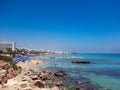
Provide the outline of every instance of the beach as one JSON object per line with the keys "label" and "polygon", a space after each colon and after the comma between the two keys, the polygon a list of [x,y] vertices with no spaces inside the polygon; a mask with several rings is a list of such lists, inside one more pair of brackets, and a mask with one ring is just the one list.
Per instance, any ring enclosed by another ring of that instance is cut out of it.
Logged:
{"label": "beach", "polygon": [[[56,81],[57,87],[55,84],[51,86],[50,86],[47,84],[46,84],[45,80],[47,80],[46,76],[51,75],[51,71],[49,71],[45,69],[42,70],[37,72],[33,70],[30,69],[30,67],[38,65],[41,65],[45,63],[41,60],[38,60],[39,57],[33,57],[31,61],[27,61],[21,62],[21,61],[17,63],[17,66],[21,67],[22,71],[21,69],[21,73],[20,73],[15,77],[11,79],[8,80],[7,83],[2,86],[1,86],[0,90],[62,90],[58,87],[60,83],[59,82],[57,83]],[[63,87],[62,89],[64,90],[68,90],[67,89]]]}

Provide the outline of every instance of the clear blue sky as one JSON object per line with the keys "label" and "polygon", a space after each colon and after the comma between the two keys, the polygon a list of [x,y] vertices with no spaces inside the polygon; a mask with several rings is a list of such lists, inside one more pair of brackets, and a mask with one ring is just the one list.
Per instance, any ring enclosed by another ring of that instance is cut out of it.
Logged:
{"label": "clear blue sky", "polygon": [[44,48],[54,50],[65,50],[69,51],[86,52],[95,52],[100,53],[102,52],[107,53],[105,52],[114,53],[120,53],[120,4],[119,6],[120,1],[118,0],[0,0],[0,41],[6,40],[11,41],[15,41],[19,47],[38,48]]}

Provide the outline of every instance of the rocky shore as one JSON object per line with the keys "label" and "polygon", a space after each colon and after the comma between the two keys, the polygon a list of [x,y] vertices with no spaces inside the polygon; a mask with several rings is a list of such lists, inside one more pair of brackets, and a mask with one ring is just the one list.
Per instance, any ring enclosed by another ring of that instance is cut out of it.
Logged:
{"label": "rocky shore", "polygon": [[[24,72],[17,76],[16,78],[9,80],[7,84],[5,85],[9,87],[9,90],[66,90],[68,89],[63,86],[63,82],[55,81],[57,82],[53,81],[55,82],[49,82],[46,80],[50,80],[52,81],[54,79],[58,79],[54,77],[55,75],[56,74],[52,74],[50,71],[46,70],[42,70],[38,72],[36,72],[33,70],[28,70]],[[56,75],[60,74],[60,77],[62,77],[65,75],[61,72],[55,72],[59,74]]]}
{"label": "rocky shore", "polygon": [[[17,71],[12,68],[9,63],[3,62],[1,60],[0,67],[0,90],[87,90],[89,89],[84,89],[84,84],[80,81],[79,80],[79,79],[69,77],[69,75],[64,70],[60,69],[54,70],[56,71],[49,69],[40,69],[36,71],[30,68],[35,66],[37,65],[41,65],[45,63],[45,62],[41,61],[43,60],[39,60],[37,59],[39,58],[35,57],[30,61],[23,61],[25,62],[19,61],[21,62],[16,63],[17,67],[19,67],[19,69]],[[75,84],[70,84],[70,83],[74,83]],[[91,89],[89,90],[93,90],[95,89]]]}
{"label": "rocky shore", "polygon": [[[30,67],[38,64],[43,64],[43,62],[39,60],[30,60],[32,61],[18,62],[17,65],[19,67],[21,67],[21,71],[19,71],[19,74],[16,72],[11,68],[5,64],[1,64],[4,66],[2,66],[3,70],[0,71],[1,78],[0,81],[0,90],[68,90],[64,85],[64,84],[60,79],[64,77],[67,74],[63,71],[58,71],[53,73],[50,71],[46,69],[41,70],[36,72],[36,71],[30,69]],[[3,68],[4,67],[6,68]]]}
{"label": "rocky shore", "polygon": [[0,90],[2,90],[2,86],[3,88],[4,86],[8,81],[8,80],[13,78],[17,76],[19,72],[20,73],[21,72],[21,68],[18,67],[18,70],[14,70],[14,69],[10,63],[8,62],[3,61],[5,60],[0,60]]}

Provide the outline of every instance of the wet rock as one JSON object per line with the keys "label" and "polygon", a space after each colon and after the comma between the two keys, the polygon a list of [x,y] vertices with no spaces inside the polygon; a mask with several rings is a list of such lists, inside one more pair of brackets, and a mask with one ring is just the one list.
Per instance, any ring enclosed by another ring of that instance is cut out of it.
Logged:
{"label": "wet rock", "polygon": [[109,90],[113,90],[111,89],[106,89]]}
{"label": "wet rock", "polygon": [[63,71],[58,71],[53,74],[58,77],[64,77],[62,76],[68,75]]}
{"label": "wet rock", "polygon": [[55,82],[55,85],[59,87],[64,85],[62,81],[58,81],[60,82]]}
{"label": "wet rock", "polygon": [[45,87],[43,83],[43,82],[40,81],[40,80],[36,80],[38,81],[35,81],[34,85],[40,88],[44,88]]}
{"label": "wet rock", "polygon": [[64,86],[58,88],[61,90],[68,90],[67,87],[62,87]]}
{"label": "wet rock", "polygon": [[45,69],[41,71],[45,74],[51,74],[51,71],[50,71],[46,69]]}
{"label": "wet rock", "polygon": [[82,84],[84,83],[80,81],[76,81],[77,84]]}
{"label": "wet rock", "polygon": [[48,86],[50,87],[48,88],[53,88],[55,86],[52,84]]}
{"label": "wet rock", "polygon": [[67,79],[66,78],[62,79],[66,81]]}
{"label": "wet rock", "polygon": [[44,81],[47,80],[51,80],[51,76],[47,75],[43,75],[39,76],[40,79]]}
{"label": "wet rock", "polygon": [[72,63],[79,64],[91,64],[91,62],[89,61],[72,61]]}
{"label": "wet rock", "polygon": [[58,87],[58,90],[68,90],[66,89],[68,88],[64,87],[64,83],[61,81],[51,81],[47,82],[47,85],[49,88]]}
{"label": "wet rock", "polygon": [[95,87],[91,85],[92,86],[88,86],[84,88],[87,90],[97,90],[99,89]]}
{"label": "wet rock", "polygon": [[[86,90],[82,87],[76,87],[76,89],[74,90]],[[88,88],[87,90],[89,90]]]}
{"label": "wet rock", "polygon": [[50,88],[54,87],[55,85],[52,83],[47,84],[49,85],[45,85],[48,86]]}

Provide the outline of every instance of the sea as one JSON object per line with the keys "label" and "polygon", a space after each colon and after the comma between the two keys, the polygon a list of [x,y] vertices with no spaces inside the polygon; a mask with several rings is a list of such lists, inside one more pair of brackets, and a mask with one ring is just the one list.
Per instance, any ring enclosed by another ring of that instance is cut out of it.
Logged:
{"label": "sea", "polygon": [[[67,77],[66,75],[67,80],[65,81],[64,82],[67,87],[69,87],[69,90],[75,90],[76,87],[83,87],[84,89],[85,90],[120,90],[120,54],[65,54],[61,55],[50,55],[46,56],[42,59],[45,63],[44,65],[36,66],[35,68],[37,69],[46,68],[51,70],[55,72],[56,71],[61,70],[65,70],[63,71],[67,72]],[[71,63],[74,61],[89,61],[92,63],[88,64],[79,64]]]}

